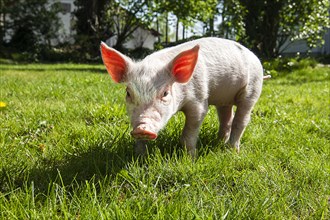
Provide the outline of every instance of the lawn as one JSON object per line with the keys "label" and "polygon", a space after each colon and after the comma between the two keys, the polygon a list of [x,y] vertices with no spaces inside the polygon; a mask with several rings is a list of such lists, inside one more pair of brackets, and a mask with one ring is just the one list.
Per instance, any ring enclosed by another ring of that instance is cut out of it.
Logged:
{"label": "lawn", "polygon": [[307,67],[277,74],[271,80],[265,81],[262,95],[253,112],[251,121],[242,139],[241,152],[237,153],[216,140],[218,124],[215,108],[211,108],[201,129],[199,144],[199,157],[193,161],[181,148],[179,140],[184,118],[180,113],[173,117],[158,139],[149,144],[150,154],[145,158],[135,158],[132,147],[135,141],[129,135],[130,127],[124,101],[125,88],[111,81],[102,65],[49,64],[0,64],[0,100],[4,106],[0,107],[0,219],[7,219],[330,219],[330,90],[330,67]]}

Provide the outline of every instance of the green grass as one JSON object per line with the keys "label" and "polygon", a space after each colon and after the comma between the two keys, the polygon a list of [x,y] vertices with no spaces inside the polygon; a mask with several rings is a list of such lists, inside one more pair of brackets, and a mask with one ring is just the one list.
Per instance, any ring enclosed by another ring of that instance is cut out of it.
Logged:
{"label": "green grass", "polygon": [[150,154],[144,159],[134,157],[132,146],[134,142],[129,134],[130,128],[124,102],[125,88],[121,85],[113,84],[101,65],[77,65],[69,64],[45,65],[39,64],[25,65],[1,64],[0,69],[1,102],[7,103],[0,111],[0,219],[229,219],[330,219],[330,197],[330,94],[329,89],[330,71],[328,67],[308,67],[278,76],[264,83],[263,93],[253,112],[252,119],[242,139],[241,151],[239,155],[215,140],[218,124],[215,111],[212,107],[202,127],[199,144],[199,158],[193,162],[178,144],[184,118],[181,113],[173,117],[158,139],[149,145]]}

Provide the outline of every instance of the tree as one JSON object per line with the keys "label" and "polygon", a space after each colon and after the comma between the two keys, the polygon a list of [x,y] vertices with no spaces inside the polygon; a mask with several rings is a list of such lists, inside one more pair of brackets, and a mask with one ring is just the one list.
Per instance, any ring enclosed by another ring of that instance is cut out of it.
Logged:
{"label": "tree", "polygon": [[1,10],[2,16],[7,18],[2,31],[2,40],[4,40],[4,36],[11,33],[10,45],[20,51],[36,52],[40,47],[42,45],[51,48],[51,39],[56,39],[58,36],[58,30],[61,24],[57,15],[61,11],[60,5],[56,3],[49,5],[47,0],[21,0],[15,1],[7,0],[3,0]]}
{"label": "tree", "polygon": [[[160,14],[164,14],[168,15],[170,13],[174,14],[177,18],[176,25],[176,42],[178,39],[178,32],[180,23],[185,27],[189,27],[193,26],[196,20],[202,21],[204,22],[212,18],[215,13],[217,4],[217,0],[207,0],[203,1],[197,0],[179,0],[181,1],[173,0],[155,0],[155,11]],[[165,21],[168,23],[168,17]]]}
{"label": "tree", "polygon": [[11,3],[9,0],[0,0],[0,41],[1,39],[0,49],[3,45],[4,43],[5,33],[6,35],[7,17],[7,9]]}
{"label": "tree", "polygon": [[287,6],[282,9],[284,9],[281,14],[280,33],[281,37],[285,39],[289,39],[290,41],[302,39],[306,40],[309,47],[312,48],[324,43],[323,37],[326,29],[330,27],[330,14],[329,16],[330,8],[330,2],[327,0],[307,0],[303,1],[293,0],[289,0]]}
{"label": "tree", "polygon": [[142,27],[148,29],[154,19],[155,15],[152,10],[153,5],[153,1],[143,0],[124,0],[117,2],[113,2],[107,5],[105,11],[105,16],[107,21],[109,21],[110,27],[109,34],[116,37],[116,42],[114,48],[121,50],[123,49],[123,44],[132,36],[133,32],[137,30],[137,28]]}
{"label": "tree", "polygon": [[94,0],[90,1],[80,0],[76,0],[75,3],[77,9],[74,14],[77,19],[76,29],[77,31],[76,42],[81,53],[85,53],[89,50],[89,56],[94,57],[99,56],[99,45],[100,41],[104,41],[112,37],[116,38],[115,48],[119,50],[123,50],[123,44],[130,38],[132,34],[138,27],[143,26],[147,28],[149,27],[153,18],[150,8],[152,1],[146,0],[124,0],[120,1],[114,0],[106,1],[108,0]]}
{"label": "tree", "polygon": [[217,3],[219,3],[219,12],[221,15],[222,20],[219,26],[219,30],[218,33],[220,37],[223,37],[229,39],[233,39],[237,41],[238,41],[242,40],[240,39],[245,36],[245,30],[243,20],[244,16],[246,13],[239,0],[221,0]]}
{"label": "tree", "polygon": [[75,39],[76,49],[83,57],[87,58],[95,57],[99,55],[99,47],[100,41],[108,38],[107,33],[109,29],[109,21],[104,18],[105,13],[104,11],[106,4],[110,4],[115,1],[99,0],[92,0],[88,1],[84,0],[75,0],[74,3],[77,9],[74,11],[74,15],[76,18],[76,22],[75,26],[76,34]]}
{"label": "tree", "polygon": [[[253,1],[247,0],[224,0],[222,3],[224,6],[223,16],[226,22],[223,26],[222,30],[226,30],[225,32],[232,34],[238,39],[253,50],[260,56],[267,57],[276,57],[280,52],[280,48],[288,41],[300,39],[306,40],[311,48],[323,42],[321,41],[326,29],[330,25],[329,20],[329,4],[328,0],[290,0],[286,1],[278,0],[257,0]],[[234,32],[225,29],[229,27],[233,27]],[[238,11],[232,10],[234,8],[238,9]],[[235,6],[230,8],[230,5]]]}
{"label": "tree", "polygon": [[88,1],[82,0],[75,0],[74,3],[77,8],[74,13],[77,19],[76,26],[77,35],[84,34],[90,35],[95,34],[96,30],[97,29],[102,25],[102,21],[103,11],[107,1],[105,0],[92,0]]}

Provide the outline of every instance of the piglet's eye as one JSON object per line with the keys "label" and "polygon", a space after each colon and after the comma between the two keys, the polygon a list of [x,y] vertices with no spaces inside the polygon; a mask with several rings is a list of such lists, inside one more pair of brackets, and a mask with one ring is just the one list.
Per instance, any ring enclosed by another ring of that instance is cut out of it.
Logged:
{"label": "piglet's eye", "polygon": [[126,95],[127,97],[131,97],[131,96],[128,90],[126,90]]}
{"label": "piglet's eye", "polygon": [[170,92],[166,91],[163,93],[163,97],[166,97],[169,93]]}

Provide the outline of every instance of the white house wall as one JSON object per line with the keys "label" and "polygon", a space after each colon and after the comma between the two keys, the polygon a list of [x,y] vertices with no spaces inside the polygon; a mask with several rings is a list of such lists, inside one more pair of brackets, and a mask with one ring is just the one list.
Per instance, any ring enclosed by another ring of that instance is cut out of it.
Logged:
{"label": "white house wall", "polygon": [[52,44],[54,45],[58,44],[60,42],[64,43],[62,42],[74,43],[74,39],[73,37],[75,33],[74,29],[73,28],[74,23],[74,19],[72,14],[76,7],[74,4],[74,0],[59,0],[61,1],[54,0],[50,0],[50,2],[60,2],[62,5],[63,9],[65,9],[64,11],[58,14],[61,24],[62,22],[62,27],[59,31],[59,37],[58,41],[53,39]]}
{"label": "white house wall", "polygon": [[310,52],[311,54],[320,55],[329,55],[330,53],[330,30],[328,27],[328,30],[324,36],[324,41],[325,41],[324,45],[314,48],[313,47],[311,51],[309,47],[308,48],[307,42],[303,40],[299,40],[291,42],[288,42],[283,45],[280,50],[280,53],[283,55],[294,55],[298,53],[302,54],[306,54]]}
{"label": "white house wall", "polygon": [[128,41],[124,44],[124,47],[128,49],[145,48],[152,50],[154,49],[154,43],[156,42],[157,38],[151,34],[149,30],[146,30],[139,27],[138,29],[133,32],[132,37],[130,37]]}
{"label": "white house wall", "polygon": [[[130,49],[132,50],[138,48],[146,48],[152,50],[154,49],[154,45],[158,38],[153,35],[152,35],[150,31],[139,27],[134,31],[132,35],[123,45],[126,49]],[[114,36],[106,40],[106,44],[111,47],[115,46],[115,45],[117,41],[117,35]]]}

